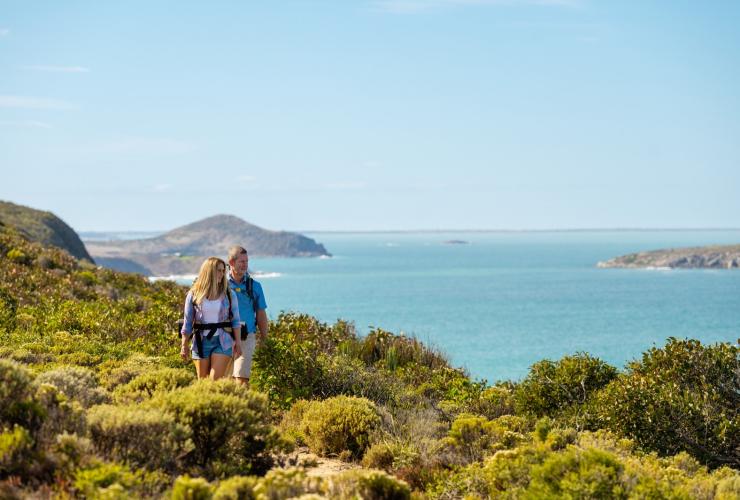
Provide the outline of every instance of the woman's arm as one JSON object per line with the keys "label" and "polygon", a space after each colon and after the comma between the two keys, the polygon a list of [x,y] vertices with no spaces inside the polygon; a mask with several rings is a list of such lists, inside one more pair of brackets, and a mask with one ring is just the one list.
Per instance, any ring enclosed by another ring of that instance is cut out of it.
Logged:
{"label": "woman's arm", "polygon": [[189,291],[186,297],[184,309],[184,317],[183,326],[181,332],[181,346],[180,355],[183,360],[187,361],[189,354],[189,341],[192,334],[194,319],[194,310],[192,296],[192,291]]}

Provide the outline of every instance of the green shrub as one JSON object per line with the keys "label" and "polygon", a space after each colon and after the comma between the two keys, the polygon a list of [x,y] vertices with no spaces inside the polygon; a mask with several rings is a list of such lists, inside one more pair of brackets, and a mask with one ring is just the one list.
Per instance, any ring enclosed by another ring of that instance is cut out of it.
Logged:
{"label": "green shrub", "polygon": [[33,380],[30,372],[24,367],[14,362],[0,359],[0,427],[12,427],[15,423],[24,426],[32,433],[37,431],[43,420],[43,411],[33,398],[34,392]]}
{"label": "green shrub", "polygon": [[0,477],[6,477],[10,475],[18,475],[25,476],[28,469],[34,459],[34,443],[32,437],[26,429],[17,425],[11,430],[0,433]]}
{"label": "green shrub", "polygon": [[160,408],[173,416],[176,422],[191,429],[191,438],[195,448],[187,457],[187,463],[198,466],[209,476],[230,475],[239,470],[257,472],[265,470],[270,464],[270,452],[281,444],[277,434],[270,423],[270,414],[266,397],[229,380],[212,381],[202,380],[189,386],[155,396],[151,401],[152,405]]}
{"label": "green shrub", "polygon": [[349,500],[359,498],[369,500],[406,500],[411,498],[411,492],[409,486],[405,483],[381,471],[363,470],[349,470],[328,478],[327,497],[343,500]]}
{"label": "green shrub", "polygon": [[90,435],[95,446],[103,455],[112,460],[126,462],[138,467],[153,469],[175,470],[178,457],[190,451],[193,447],[189,438],[191,429],[176,422],[174,417],[156,408],[143,408],[139,406],[124,406],[100,405],[89,409],[87,416]]}
{"label": "green shrub", "polygon": [[393,468],[394,458],[393,450],[387,443],[377,443],[368,448],[362,460],[362,465],[367,468],[383,470],[387,472]]}
{"label": "green shrub", "polygon": [[38,442],[42,447],[55,442],[57,434],[68,433],[82,435],[86,434],[86,422],[85,411],[77,401],[70,400],[55,387],[47,384],[40,384],[36,389],[34,397],[36,405],[44,416],[43,423],[35,434]]}
{"label": "green shrub", "polygon": [[616,369],[600,360],[585,353],[580,353],[573,356],[566,356],[556,362],[548,360],[539,361],[532,366],[527,376],[516,388],[514,395],[517,412],[532,415],[537,417],[548,416],[552,417],[556,416],[563,410],[569,407],[582,405],[597,391],[616,377],[617,373]]}
{"label": "green shrub", "polygon": [[25,265],[30,265],[33,259],[27,255],[21,249],[13,248],[7,252],[6,257],[10,260],[17,263]]}
{"label": "green shrub", "polygon": [[125,466],[120,464],[104,463],[97,463],[87,468],[80,469],[76,472],[73,484],[75,489],[85,498],[103,498],[107,496],[121,496],[119,495],[109,495],[116,492],[120,493],[134,489],[141,484],[139,479]]}
{"label": "green shrub", "polygon": [[302,423],[305,413],[312,404],[312,402],[305,400],[298,400],[290,407],[288,411],[284,412],[279,427],[284,436],[292,440],[298,444],[306,444],[305,437],[303,433]]}
{"label": "green shrub", "polygon": [[57,388],[69,398],[77,401],[85,408],[98,404],[104,403],[109,401],[109,396],[103,389],[99,388],[93,372],[88,369],[75,366],[65,366],[40,374],[35,381],[40,384],[48,384]]}
{"label": "green shrub", "polygon": [[101,365],[100,370],[100,376],[101,384],[108,390],[113,390],[119,386],[126,384],[136,377],[143,374],[156,370],[162,366],[163,361],[161,357],[147,356],[136,352],[124,360],[109,360]]}
{"label": "green shrub", "polygon": [[213,500],[252,500],[256,498],[254,491],[257,481],[254,477],[234,476],[220,482],[214,493]]}
{"label": "green shrub", "polygon": [[628,498],[625,489],[619,480],[623,467],[617,458],[608,452],[594,449],[582,450],[572,449],[565,452],[551,455],[542,464],[533,467],[531,473],[531,481],[524,497],[533,499],[548,498],[578,498],[611,499]]}
{"label": "green shrub", "polygon": [[273,469],[257,482],[254,491],[256,498],[267,500],[279,500],[298,497],[305,494],[316,493],[323,493],[322,479],[318,478],[311,478],[306,475],[306,472],[300,469]]}
{"label": "green shrub", "polygon": [[213,496],[214,488],[204,478],[192,478],[186,475],[178,477],[174,483],[171,498],[174,500],[210,500]]}
{"label": "green shrub", "polygon": [[485,456],[497,450],[513,448],[527,439],[524,434],[528,429],[528,424],[526,420],[520,417],[512,416],[503,416],[490,421],[483,417],[461,413],[452,424],[445,442],[463,458],[463,464],[481,460]]}
{"label": "green shrub", "polygon": [[381,329],[376,329],[367,334],[362,341],[360,356],[367,365],[380,365],[391,372],[410,364],[427,367],[433,369],[448,367],[448,361],[442,353],[425,345],[415,338],[402,335],[395,335]]}
{"label": "green shrub", "polygon": [[0,331],[4,330],[11,331],[15,329],[16,325],[16,313],[17,315],[18,302],[15,296],[8,290],[0,285]]}
{"label": "green shrub", "polygon": [[319,455],[338,454],[346,450],[355,458],[360,458],[370,443],[370,435],[380,426],[380,418],[374,403],[364,398],[360,398],[344,396],[338,396],[321,401],[313,401],[305,411],[301,425],[303,434],[310,449]]}
{"label": "green shrub", "polygon": [[92,446],[89,440],[76,434],[70,434],[65,432],[57,435],[52,450],[57,461],[57,467],[56,476],[67,479],[66,478],[72,475],[73,471],[82,466],[83,467],[88,465],[91,454]]}
{"label": "green shrub", "polygon": [[663,349],[654,348],[643,354],[642,359],[629,365],[627,373],[615,380],[599,394],[596,404],[601,426],[633,439],[643,448],[667,455],[687,451],[704,463],[714,467],[722,465],[740,466],[740,406],[737,395],[740,391],[740,348],[724,343],[706,346],[695,340],[679,340],[671,338]]}
{"label": "green shrub", "polygon": [[189,385],[195,380],[193,373],[189,370],[170,368],[162,368],[149,372],[143,373],[135,377],[127,383],[116,387],[114,394],[116,401],[125,403],[130,402],[140,402],[151,398],[157,391],[169,391]]}

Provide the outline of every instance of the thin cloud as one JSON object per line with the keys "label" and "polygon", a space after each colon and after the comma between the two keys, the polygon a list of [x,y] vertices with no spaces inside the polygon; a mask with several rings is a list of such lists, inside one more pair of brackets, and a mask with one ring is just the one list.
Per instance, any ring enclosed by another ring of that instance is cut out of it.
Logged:
{"label": "thin cloud", "polygon": [[4,37],[9,35],[10,33],[10,29],[0,28],[0,37]]}
{"label": "thin cloud", "polygon": [[34,120],[23,120],[21,121],[0,121],[0,125],[5,126],[19,128],[27,128],[50,129],[54,127],[50,124],[45,122]]}
{"label": "thin cloud", "polygon": [[168,139],[134,138],[128,138],[121,140],[106,142],[75,148],[74,151],[87,154],[171,154],[175,155],[189,153],[195,149],[194,145],[183,141]]}
{"label": "thin cloud", "polygon": [[376,9],[383,12],[400,14],[407,13],[414,13],[427,11],[443,7],[498,6],[508,6],[527,5],[542,6],[565,7],[574,7],[581,4],[583,0],[378,0],[373,3]]}
{"label": "thin cloud", "polygon": [[172,184],[158,184],[153,187],[154,192],[161,193],[168,192],[172,190],[173,186]]}
{"label": "thin cloud", "polygon": [[68,102],[60,100],[46,98],[21,96],[4,95],[0,95],[0,108],[42,109],[66,110],[71,109],[75,109],[74,105]]}
{"label": "thin cloud", "polygon": [[65,66],[43,65],[31,65],[27,66],[24,66],[24,69],[32,71],[48,72],[63,73],[88,73],[91,71],[89,68],[81,66]]}

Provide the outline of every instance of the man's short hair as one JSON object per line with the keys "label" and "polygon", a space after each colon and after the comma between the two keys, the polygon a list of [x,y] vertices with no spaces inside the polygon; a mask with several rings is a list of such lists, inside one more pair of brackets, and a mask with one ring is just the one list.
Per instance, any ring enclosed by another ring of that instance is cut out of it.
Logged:
{"label": "man's short hair", "polygon": [[228,261],[231,262],[235,261],[238,256],[242,254],[247,254],[247,250],[244,247],[237,245],[230,247],[228,254]]}

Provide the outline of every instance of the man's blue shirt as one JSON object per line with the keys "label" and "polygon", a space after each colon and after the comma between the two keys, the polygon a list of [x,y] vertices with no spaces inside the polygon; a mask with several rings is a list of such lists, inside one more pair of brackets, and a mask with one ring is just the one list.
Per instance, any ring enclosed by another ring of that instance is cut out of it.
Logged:
{"label": "man's blue shirt", "polygon": [[[248,273],[245,274],[241,282],[237,283],[230,274],[228,280],[230,289],[234,291],[238,301],[239,317],[246,325],[248,333],[257,332],[256,319],[252,302],[247,292],[247,283]],[[266,302],[262,288],[259,282],[253,279],[253,295],[257,304],[257,310],[263,310],[267,308]]]}

